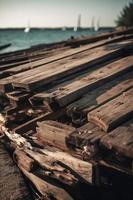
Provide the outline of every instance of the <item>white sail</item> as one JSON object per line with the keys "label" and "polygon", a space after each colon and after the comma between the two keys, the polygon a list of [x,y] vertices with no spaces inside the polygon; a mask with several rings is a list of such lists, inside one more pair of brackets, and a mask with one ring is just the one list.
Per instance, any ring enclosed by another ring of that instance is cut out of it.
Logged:
{"label": "white sail", "polygon": [[64,27],[66,26],[62,27],[62,31],[66,31],[66,27]]}
{"label": "white sail", "polygon": [[75,32],[79,29],[77,27],[74,27],[74,32]]}
{"label": "white sail", "polygon": [[94,29],[96,30],[94,31],[98,31],[100,26],[100,20],[98,18],[97,23],[98,24],[96,24]]}
{"label": "white sail", "polygon": [[30,24],[29,22],[27,26],[24,30],[25,34],[26,33],[30,32]]}
{"label": "white sail", "polygon": [[76,32],[76,31],[80,30],[81,26],[81,14],[78,15],[77,26],[74,27],[74,31]]}

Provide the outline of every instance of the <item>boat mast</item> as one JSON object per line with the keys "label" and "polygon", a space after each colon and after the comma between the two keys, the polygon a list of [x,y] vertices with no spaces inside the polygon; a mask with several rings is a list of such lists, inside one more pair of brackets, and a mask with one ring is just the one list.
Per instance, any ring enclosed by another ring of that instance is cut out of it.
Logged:
{"label": "boat mast", "polygon": [[78,15],[77,27],[78,31],[81,27],[81,14]]}
{"label": "boat mast", "polygon": [[81,14],[79,14],[78,17],[77,22],[77,26],[74,27],[74,30],[75,32],[81,29]]}
{"label": "boat mast", "polygon": [[91,30],[94,31],[94,27],[95,19],[96,18],[92,17],[91,24]]}

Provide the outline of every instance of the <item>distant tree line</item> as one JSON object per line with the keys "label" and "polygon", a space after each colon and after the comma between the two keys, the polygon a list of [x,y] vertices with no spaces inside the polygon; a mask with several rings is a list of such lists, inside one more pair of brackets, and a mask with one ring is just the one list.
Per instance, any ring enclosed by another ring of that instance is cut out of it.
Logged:
{"label": "distant tree line", "polygon": [[133,0],[127,5],[126,5],[120,13],[120,15],[119,15],[117,20],[116,21],[116,25],[119,27],[129,27],[133,26]]}

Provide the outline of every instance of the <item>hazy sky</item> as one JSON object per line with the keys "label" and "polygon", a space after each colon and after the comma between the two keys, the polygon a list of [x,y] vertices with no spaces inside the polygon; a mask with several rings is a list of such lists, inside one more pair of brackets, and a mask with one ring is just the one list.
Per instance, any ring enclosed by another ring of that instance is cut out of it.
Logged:
{"label": "hazy sky", "polygon": [[130,0],[0,0],[0,27],[24,27],[30,20],[30,25],[34,27],[50,27],[71,26],[75,26],[77,22],[77,18],[78,14],[81,14],[81,22],[82,26],[91,26],[92,17],[95,17],[95,22],[99,17],[101,26],[111,26],[115,25],[114,21],[117,17],[120,11],[124,6],[130,2]]}

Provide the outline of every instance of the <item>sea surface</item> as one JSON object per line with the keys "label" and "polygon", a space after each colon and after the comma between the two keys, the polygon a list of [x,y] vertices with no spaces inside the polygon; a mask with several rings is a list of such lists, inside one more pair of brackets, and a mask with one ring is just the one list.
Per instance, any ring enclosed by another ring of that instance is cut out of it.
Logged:
{"label": "sea surface", "polygon": [[4,45],[8,43],[11,43],[11,46],[0,51],[0,53],[8,52],[17,50],[24,49],[28,48],[34,45],[45,43],[50,43],[57,42],[69,39],[72,35],[74,37],[85,36],[90,35],[90,36],[98,34],[102,32],[106,32],[109,30],[105,29],[107,30],[92,31],[91,29],[82,29],[75,32],[73,29],[69,29],[64,31],[61,29],[31,29],[30,32],[26,33],[25,34],[24,29],[0,29],[0,45]]}

